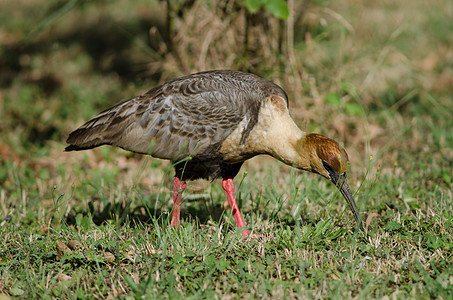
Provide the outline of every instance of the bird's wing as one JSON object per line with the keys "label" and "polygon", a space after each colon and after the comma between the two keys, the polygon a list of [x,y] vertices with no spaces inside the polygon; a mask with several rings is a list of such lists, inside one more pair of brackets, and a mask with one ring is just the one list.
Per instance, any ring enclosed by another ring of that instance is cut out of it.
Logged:
{"label": "bird's wing", "polygon": [[70,145],[66,149],[67,151],[89,149],[105,144],[117,146],[130,151],[148,154],[156,157],[175,161],[190,155],[194,156],[209,151],[213,145],[221,143],[238,125],[243,119],[246,112],[244,101],[238,101],[238,95],[233,91],[219,89],[215,86],[188,78],[183,80],[170,82],[164,85],[151,90],[139,97],[124,101],[98,114],[78,129],[71,133],[67,141]]}

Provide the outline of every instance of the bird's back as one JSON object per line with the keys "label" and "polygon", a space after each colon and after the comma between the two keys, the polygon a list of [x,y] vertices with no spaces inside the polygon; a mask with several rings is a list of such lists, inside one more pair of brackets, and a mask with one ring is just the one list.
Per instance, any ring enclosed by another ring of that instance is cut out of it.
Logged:
{"label": "bird's back", "polygon": [[121,102],[116,105],[101,112],[69,135],[67,151],[89,149],[105,144],[117,146],[127,150],[150,155],[175,162],[188,156],[205,161],[221,160],[219,150],[223,141],[239,126],[243,126],[241,141],[245,140],[257,121],[259,110],[263,100],[270,95],[279,95],[287,101],[286,93],[277,85],[256,75],[234,71],[207,71],[186,76],[170,81],[149,91],[138,97]]}

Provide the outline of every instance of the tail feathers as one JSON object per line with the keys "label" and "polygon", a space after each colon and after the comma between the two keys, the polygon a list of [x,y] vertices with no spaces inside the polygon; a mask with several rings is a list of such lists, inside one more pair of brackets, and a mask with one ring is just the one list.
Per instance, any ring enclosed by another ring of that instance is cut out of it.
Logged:
{"label": "tail feathers", "polygon": [[72,132],[69,136],[66,142],[70,145],[65,148],[65,151],[75,151],[91,149],[103,145],[111,145],[116,143],[124,130],[134,121],[129,116],[136,114],[136,107],[137,103],[133,101],[135,99],[130,99],[119,103],[103,111],[89,120],[79,128]]}
{"label": "tail feathers", "polygon": [[100,133],[99,135],[99,129],[95,127],[93,128],[80,128],[72,132],[69,136],[66,142],[70,145],[65,148],[65,151],[75,151],[86,150],[94,148],[102,145],[109,144],[107,141],[106,142]]}
{"label": "tail feathers", "polygon": [[75,151],[86,150],[94,148],[99,146],[101,145],[95,145],[88,147],[82,147],[75,145],[70,145],[66,147],[64,151],[68,152],[71,151]]}

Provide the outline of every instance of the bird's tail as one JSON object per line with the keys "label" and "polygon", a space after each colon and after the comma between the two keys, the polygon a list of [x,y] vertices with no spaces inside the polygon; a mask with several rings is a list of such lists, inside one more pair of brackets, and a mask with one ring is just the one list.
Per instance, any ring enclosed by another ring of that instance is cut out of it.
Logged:
{"label": "bird's tail", "polygon": [[121,110],[128,104],[129,99],[105,110],[92,118],[76,130],[70,133],[66,141],[70,145],[65,148],[65,151],[75,151],[91,149],[103,145],[111,145],[116,137],[121,134],[123,126],[119,126],[128,117],[124,115]]}
{"label": "bird's tail", "polygon": [[79,128],[72,132],[70,134],[66,141],[70,145],[65,148],[65,151],[75,151],[91,149],[108,143],[105,138],[105,134],[104,133],[107,126],[105,123],[96,125],[98,119],[97,115]]}

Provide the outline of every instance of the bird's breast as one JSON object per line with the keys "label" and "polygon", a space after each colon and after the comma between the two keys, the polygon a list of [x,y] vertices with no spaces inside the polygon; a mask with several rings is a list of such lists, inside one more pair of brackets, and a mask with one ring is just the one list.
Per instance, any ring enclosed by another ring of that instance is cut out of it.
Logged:
{"label": "bird's breast", "polygon": [[245,139],[243,139],[244,135],[249,128],[250,118],[246,116],[239,124],[239,125],[224,141],[221,146],[220,151],[225,161],[233,163],[241,162],[254,156],[261,154],[267,154],[278,157],[282,150],[291,148],[293,140],[301,135],[302,133],[290,117],[287,109],[282,109],[281,105],[270,97],[269,101],[265,101],[257,113],[257,122],[247,134]]}
{"label": "bird's breast", "polygon": [[236,163],[241,162],[253,156],[254,150],[250,145],[249,141],[250,137],[246,139],[242,144],[241,142],[242,136],[243,136],[249,122],[249,118],[245,117],[239,124],[232,132],[223,142],[219,151],[222,156],[224,161],[231,163]]}

